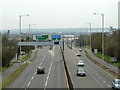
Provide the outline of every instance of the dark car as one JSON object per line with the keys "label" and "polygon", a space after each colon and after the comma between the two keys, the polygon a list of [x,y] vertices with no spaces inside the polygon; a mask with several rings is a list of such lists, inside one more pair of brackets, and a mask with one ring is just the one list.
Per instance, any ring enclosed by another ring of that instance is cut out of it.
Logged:
{"label": "dark car", "polygon": [[77,76],[86,76],[86,70],[85,72],[84,68],[78,68],[77,72]]}
{"label": "dark car", "polygon": [[37,70],[37,74],[44,74],[45,73],[45,69],[42,67],[38,67]]}
{"label": "dark car", "polygon": [[77,54],[75,55],[81,57],[81,53],[79,53]]}
{"label": "dark car", "polygon": [[82,52],[82,49],[79,49],[80,52]]}

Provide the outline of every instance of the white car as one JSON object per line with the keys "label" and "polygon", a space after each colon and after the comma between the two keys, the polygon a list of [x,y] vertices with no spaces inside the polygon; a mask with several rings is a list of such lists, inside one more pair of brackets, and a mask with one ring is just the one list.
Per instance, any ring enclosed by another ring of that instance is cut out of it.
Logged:
{"label": "white car", "polygon": [[78,66],[84,66],[84,62],[80,60],[78,63]]}
{"label": "white car", "polygon": [[112,82],[112,88],[115,89],[119,89],[120,90],[120,79],[114,79]]}

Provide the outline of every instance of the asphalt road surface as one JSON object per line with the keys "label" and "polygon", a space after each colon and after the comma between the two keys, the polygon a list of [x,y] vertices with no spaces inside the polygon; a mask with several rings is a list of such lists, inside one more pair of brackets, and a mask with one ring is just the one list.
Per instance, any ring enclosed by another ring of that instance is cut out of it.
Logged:
{"label": "asphalt road surface", "polygon": [[[59,46],[55,45],[52,50],[48,50],[48,47],[44,47],[42,50],[38,51],[36,60],[29,64],[26,68],[16,79],[11,85],[10,88],[45,88],[43,89],[48,88],[67,88],[67,84],[66,77],[64,69],[62,60],[61,59],[60,49]],[[36,74],[36,70],[38,66],[41,66],[45,68],[45,74]]]}
{"label": "asphalt road surface", "polygon": [[[96,65],[89,60],[88,59],[85,55],[83,51],[82,52],[81,54],[83,55],[81,57],[77,57],[76,54],[78,53],[78,49],[74,50],[75,49],[69,49],[67,45],[65,43],[65,57],[69,72],[70,72],[70,75],[73,83],[73,87],[76,88],[111,88],[112,81],[114,77],[107,73]],[[87,76],[86,74],[86,77],[77,76],[77,68],[79,68],[79,66],[77,66],[77,64],[79,60],[82,60],[85,64],[84,68],[85,68]]]}

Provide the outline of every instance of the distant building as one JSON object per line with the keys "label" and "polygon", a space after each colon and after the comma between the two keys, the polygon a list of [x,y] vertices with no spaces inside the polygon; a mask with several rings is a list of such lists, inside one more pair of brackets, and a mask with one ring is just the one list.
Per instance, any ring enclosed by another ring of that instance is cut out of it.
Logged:
{"label": "distant building", "polygon": [[120,0],[118,3],[118,28],[120,31]]}

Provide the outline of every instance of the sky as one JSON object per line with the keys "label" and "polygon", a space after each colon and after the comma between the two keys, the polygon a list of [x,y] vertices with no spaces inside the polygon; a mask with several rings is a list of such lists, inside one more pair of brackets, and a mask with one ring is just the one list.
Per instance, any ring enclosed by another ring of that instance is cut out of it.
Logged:
{"label": "sky", "polygon": [[87,23],[91,22],[92,24],[92,28],[101,28],[101,15],[95,15],[92,13],[99,13],[104,14],[105,18],[105,27],[109,27],[112,26],[116,28],[118,27],[118,3],[120,0],[1,0],[0,3],[0,30],[9,29],[19,29],[19,15],[24,15],[29,14],[29,16],[23,16],[22,19],[22,29],[28,29],[30,23],[31,24],[37,24],[30,27],[35,28],[47,29],[52,28],[78,28],[89,27],[89,24]]}

